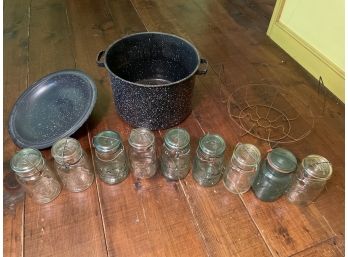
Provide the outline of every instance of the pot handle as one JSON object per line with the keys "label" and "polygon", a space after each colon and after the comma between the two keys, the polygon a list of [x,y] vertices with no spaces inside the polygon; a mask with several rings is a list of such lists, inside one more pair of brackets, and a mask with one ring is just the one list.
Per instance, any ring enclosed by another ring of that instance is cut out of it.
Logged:
{"label": "pot handle", "polygon": [[105,67],[104,61],[105,55],[104,57],[105,51],[106,50],[103,50],[99,52],[96,59],[96,62],[99,67]]}
{"label": "pot handle", "polygon": [[[208,61],[206,59],[202,59],[201,57],[200,62],[200,66],[196,72],[196,75],[203,75],[207,73],[208,69]],[[203,66],[203,68],[200,67]]]}

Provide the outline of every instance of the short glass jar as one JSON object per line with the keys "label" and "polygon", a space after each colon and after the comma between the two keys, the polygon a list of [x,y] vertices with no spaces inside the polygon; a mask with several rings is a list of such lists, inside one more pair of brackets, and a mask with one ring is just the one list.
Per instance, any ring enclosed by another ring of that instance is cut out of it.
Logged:
{"label": "short glass jar", "polygon": [[185,178],[189,172],[190,168],[190,138],[189,133],[184,129],[180,128],[176,128],[168,131],[164,138],[164,143],[162,147],[161,156],[161,166],[162,174],[167,178],[173,180],[177,180]]}
{"label": "short glass jar", "polygon": [[115,184],[119,183],[125,179],[128,175],[128,171],[127,160],[125,150],[121,140],[120,136],[117,132],[113,131],[102,131],[93,138],[93,145],[95,149],[95,153],[96,159],[95,158],[96,169],[99,176],[101,180],[108,184]]}
{"label": "short glass jar", "polygon": [[132,130],[129,137],[128,141],[130,146],[129,153],[130,166],[133,171],[136,178],[145,179],[154,176],[157,170],[157,159],[155,145],[155,137],[153,133],[149,130],[145,128],[138,128]]}
{"label": "short glass jar", "polygon": [[216,134],[207,134],[200,139],[193,165],[193,177],[198,184],[202,186],[212,186],[218,183],[220,179],[223,172],[224,167],[223,163],[224,159],[224,154],[226,146],[223,138]]}
{"label": "short glass jar", "polygon": [[25,148],[15,154],[11,160],[10,164],[11,168],[15,173],[17,181],[21,184],[28,195],[35,201],[40,204],[44,204],[50,202],[56,198],[61,191],[61,185],[53,171],[47,166],[45,161],[41,154],[38,150],[31,148]]}
{"label": "short glass jar", "polygon": [[52,155],[55,161],[55,167],[59,176],[61,179],[66,189],[72,192],[80,192],[85,190],[93,183],[94,177],[94,173],[91,167],[90,162],[85,152],[82,148],[80,144],[76,139],[70,138],[63,138],[54,144],[51,150]]}
{"label": "short glass jar", "polygon": [[252,186],[252,188],[257,198],[263,201],[268,201],[268,202],[277,200],[281,196],[283,195],[290,185],[292,180],[292,172],[296,170],[297,165],[297,161],[295,156],[289,151],[285,149],[281,148],[276,148],[268,153],[266,160],[264,161]]}
{"label": "short glass jar", "polygon": [[309,155],[303,159],[297,171],[292,184],[286,195],[289,202],[300,205],[307,205],[313,202],[320,194],[325,187],[326,183],[330,178],[332,174],[332,167],[330,162],[325,158],[319,155]]}
{"label": "short glass jar", "polygon": [[226,189],[235,194],[241,194],[247,192],[250,188],[254,180],[258,170],[261,156],[260,152],[257,147],[251,144],[246,144],[238,143],[235,148],[232,155],[231,159],[228,164],[223,177],[223,182]]}

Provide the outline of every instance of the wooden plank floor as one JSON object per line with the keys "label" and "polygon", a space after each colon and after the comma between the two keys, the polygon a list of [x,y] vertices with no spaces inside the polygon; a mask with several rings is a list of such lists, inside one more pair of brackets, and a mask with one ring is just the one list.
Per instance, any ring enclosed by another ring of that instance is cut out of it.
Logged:
{"label": "wooden plank floor", "polygon": [[[224,99],[238,86],[249,83],[265,83],[284,88],[311,107],[316,117],[314,129],[308,137],[296,143],[284,145],[300,159],[311,153],[318,153],[328,158],[333,164],[334,174],[320,198],[314,204],[300,209],[282,198],[273,203],[264,203],[256,199],[252,191],[240,196],[229,193],[221,183],[211,188],[202,188],[195,183],[190,173],[183,181],[169,182],[159,174],[148,180],[138,181],[131,175],[119,185],[109,186],[97,179],[89,189],[81,193],[70,193],[64,190],[58,198],[51,203],[41,206],[37,205],[28,198],[17,204],[14,212],[4,214],[4,256],[60,256],[69,257],[84,256],[308,256],[344,256],[344,105],[329,93],[317,86],[317,82],[283,51],[272,42],[265,34],[276,0],[161,0],[107,0],[103,1],[85,0],[62,1],[58,0],[4,0],[4,173],[8,172],[10,158],[18,149],[12,142],[7,132],[7,125],[9,113],[17,97],[32,83],[48,73],[67,68],[75,68],[85,71],[95,80],[98,90],[98,98],[94,111],[86,124],[73,136],[79,140],[92,159],[91,138],[104,129],[118,130],[125,142],[132,128],[119,117],[114,107],[108,75],[105,69],[98,68],[95,63],[96,54],[121,36],[142,31],[159,31],[177,34],[191,41],[209,62],[209,73],[197,79],[193,99],[194,108],[192,113],[180,126],[185,128],[191,133],[192,149],[196,148],[199,137],[208,132],[220,133],[228,144],[226,160],[230,157],[234,146],[238,141],[254,143],[262,150],[263,158],[269,148],[268,144],[249,135],[241,136],[242,132],[229,117]],[[225,88],[221,95],[219,84],[219,74],[222,64],[224,68]],[[165,131],[155,131],[157,142],[160,147]],[[44,156],[52,162],[50,151],[45,149]],[[326,108],[322,112],[324,98]]]}

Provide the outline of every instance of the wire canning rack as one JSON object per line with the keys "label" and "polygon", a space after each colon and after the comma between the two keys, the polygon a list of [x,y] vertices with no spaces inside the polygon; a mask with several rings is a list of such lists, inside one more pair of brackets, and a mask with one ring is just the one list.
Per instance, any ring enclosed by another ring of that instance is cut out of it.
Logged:
{"label": "wire canning rack", "polygon": [[288,91],[278,86],[267,84],[247,84],[234,89],[232,93],[228,92],[223,82],[220,81],[220,92],[224,102],[226,103],[229,116],[244,132],[241,136],[248,134],[267,142],[273,147],[278,144],[286,144],[300,141],[311,133],[315,124],[315,119],[310,105],[304,102]]}

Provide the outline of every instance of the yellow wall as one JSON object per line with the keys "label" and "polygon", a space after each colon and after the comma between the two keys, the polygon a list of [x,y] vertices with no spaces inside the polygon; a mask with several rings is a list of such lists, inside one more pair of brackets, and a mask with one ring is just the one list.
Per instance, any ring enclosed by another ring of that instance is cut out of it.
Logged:
{"label": "yellow wall", "polygon": [[343,70],[344,70],[344,0],[286,0],[279,20],[290,29],[309,44],[316,49]]}
{"label": "yellow wall", "polygon": [[277,0],[267,34],[270,38],[282,48],[311,74],[317,79],[321,76],[326,87],[344,102],[345,81],[344,60],[345,55],[344,38],[344,0]]}

